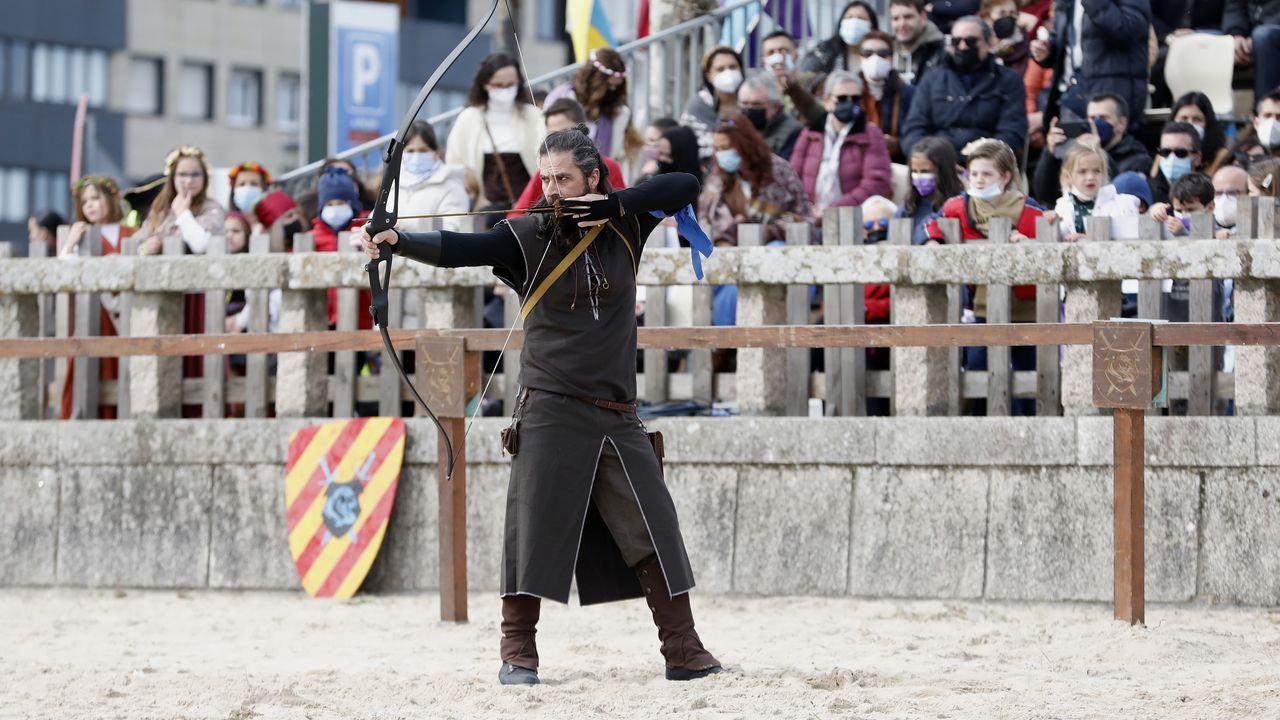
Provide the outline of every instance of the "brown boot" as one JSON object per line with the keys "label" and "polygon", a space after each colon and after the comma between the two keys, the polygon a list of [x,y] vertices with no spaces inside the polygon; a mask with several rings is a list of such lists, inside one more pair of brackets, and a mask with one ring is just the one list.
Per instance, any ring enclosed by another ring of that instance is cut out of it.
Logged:
{"label": "brown boot", "polygon": [[689,680],[720,672],[722,668],[718,660],[704,648],[695,630],[688,592],[672,598],[658,561],[654,559],[637,564],[635,570],[653,617],[661,644],[661,652],[666,662],[666,679],[671,680]]}
{"label": "brown boot", "polygon": [[502,613],[500,653],[504,664],[500,677],[502,684],[537,684],[538,655],[535,642],[536,626],[540,616],[540,598],[526,595],[512,595],[502,597]]}

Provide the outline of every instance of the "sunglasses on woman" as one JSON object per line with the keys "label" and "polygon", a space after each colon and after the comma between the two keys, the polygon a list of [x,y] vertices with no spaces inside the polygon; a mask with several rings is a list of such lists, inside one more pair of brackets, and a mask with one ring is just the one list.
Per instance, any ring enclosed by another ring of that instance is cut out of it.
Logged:
{"label": "sunglasses on woman", "polygon": [[874,50],[868,48],[860,50],[861,57],[866,58],[876,55],[882,58],[888,59],[892,57],[893,51],[889,48],[882,48]]}

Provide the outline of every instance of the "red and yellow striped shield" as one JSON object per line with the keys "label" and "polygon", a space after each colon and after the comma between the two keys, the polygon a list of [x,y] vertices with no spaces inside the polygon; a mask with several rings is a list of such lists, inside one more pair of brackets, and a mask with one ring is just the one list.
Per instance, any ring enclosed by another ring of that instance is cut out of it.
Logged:
{"label": "red and yellow striped shield", "polygon": [[289,442],[286,477],[286,513],[290,551],[304,589],[313,597],[351,598],[362,583],[380,548],[395,498],[405,447],[405,426],[400,418],[362,418],[314,426],[293,432]]}

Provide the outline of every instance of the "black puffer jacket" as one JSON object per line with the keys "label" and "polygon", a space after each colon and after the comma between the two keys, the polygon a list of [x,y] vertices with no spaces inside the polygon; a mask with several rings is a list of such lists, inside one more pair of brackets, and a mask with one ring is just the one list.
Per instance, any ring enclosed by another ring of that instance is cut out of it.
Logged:
{"label": "black puffer jacket", "polygon": [[[1152,19],[1150,0],[1079,0],[1083,7],[1082,34],[1081,44],[1083,59],[1079,69],[1080,94],[1083,100],[1098,93],[1113,93],[1125,98],[1129,105],[1130,127],[1139,127],[1146,104],[1148,75],[1148,34]],[[1069,34],[1073,16],[1074,0],[1055,0],[1050,57],[1040,65],[1055,69],[1055,95],[1057,78],[1063,77],[1067,61]]]}
{"label": "black puffer jacket", "polygon": [[1280,0],[1226,0],[1222,28],[1225,33],[1238,36],[1250,36],[1255,26],[1262,24],[1280,24]]}
{"label": "black puffer jacket", "polygon": [[902,143],[904,155],[909,158],[911,147],[926,135],[942,135],[949,139],[958,152],[971,141],[985,137],[1003,140],[1020,156],[1023,152],[1027,130],[1027,118],[1025,110],[1025,87],[1020,76],[996,62],[990,55],[980,67],[978,79],[971,89],[966,87],[949,54],[941,65],[927,73],[917,87],[903,132]]}

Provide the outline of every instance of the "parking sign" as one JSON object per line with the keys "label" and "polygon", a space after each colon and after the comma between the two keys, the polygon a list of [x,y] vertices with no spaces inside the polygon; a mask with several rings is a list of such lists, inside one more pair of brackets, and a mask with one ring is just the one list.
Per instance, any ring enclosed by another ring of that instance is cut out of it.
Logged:
{"label": "parking sign", "polygon": [[395,4],[340,1],[331,4],[331,48],[330,97],[332,98],[329,146],[330,155],[395,131],[396,87],[398,72],[398,51],[399,9]]}

